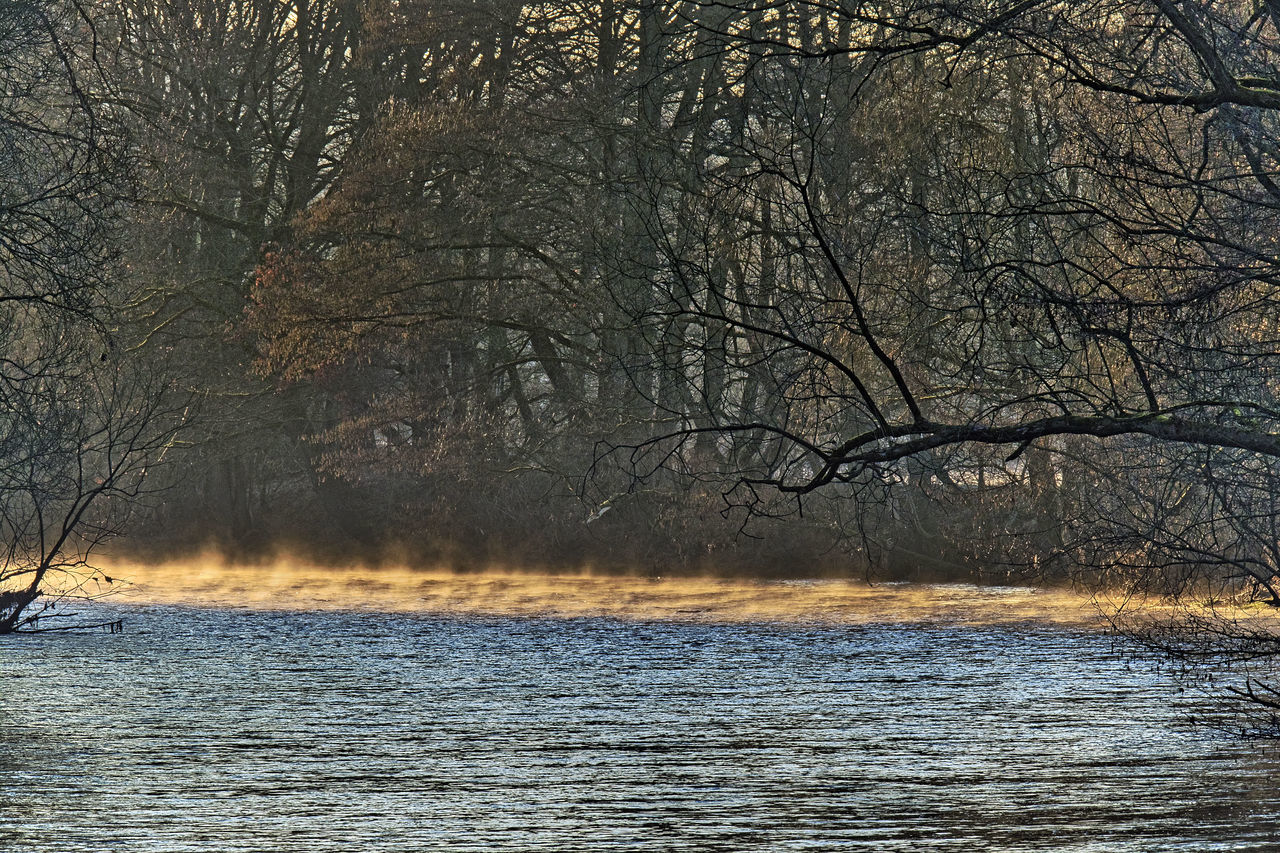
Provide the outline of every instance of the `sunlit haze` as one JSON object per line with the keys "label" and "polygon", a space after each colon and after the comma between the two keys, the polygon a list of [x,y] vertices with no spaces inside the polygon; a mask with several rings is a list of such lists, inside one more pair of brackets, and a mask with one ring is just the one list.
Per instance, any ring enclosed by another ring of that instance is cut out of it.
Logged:
{"label": "sunlit haze", "polygon": [[186,562],[113,566],[109,573],[127,583],[119,600],[136,603],[195,605],[268,609],[308,609],[568,617],[601,616],[640,620],[743,621],[812,621],[856,624],[930,622],[973,624],[1033,621],[1100,625],[1099,612],[1088,597],[1068,591],[959,584],[936,585],[870,584],[860,581],[758,581],[741,579],[623,576],[582,571],[562,574],[534,573],[500,569],[476,572],[378,567],[324,567],[282,559],[259,565],[230,565],[213,557]]}

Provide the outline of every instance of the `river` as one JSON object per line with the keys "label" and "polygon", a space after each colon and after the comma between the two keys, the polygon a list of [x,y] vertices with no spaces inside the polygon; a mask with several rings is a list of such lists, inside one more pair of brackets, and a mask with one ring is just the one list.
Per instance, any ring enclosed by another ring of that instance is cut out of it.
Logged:
{"label": "river", "polygon": [[389,851],[614,850],[1117,851],[1280,850],[1280,762],[1218,727],[1190,723],[1207,712],[1204,696],[1180,688],[1156,660],[1093,627],[1027,621],[711,620],[588,615],[558,616],[211,607],[113,602],[88,606],[86,617],[124,618],[125,632],[55,633],[6,638],[0,646],[0,850],[10,853],[70,851]]}

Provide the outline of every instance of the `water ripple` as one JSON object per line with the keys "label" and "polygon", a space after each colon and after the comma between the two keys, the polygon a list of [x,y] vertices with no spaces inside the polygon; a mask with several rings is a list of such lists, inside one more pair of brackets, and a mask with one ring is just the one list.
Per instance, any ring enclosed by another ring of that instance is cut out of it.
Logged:
{"label": "water ripple", "polygon": [[0,662],[0,849],[10,853],[129,851],[723,850],[1026,851],[1272,850],[1280,838],[1276,763],[1212,729],[1187,726],[1187,715],[1206,713],[1151,662],[1125,654],[1102,633],[1047,626],[793,625],[615,621],[607,618],[487,618],[116,606],[129,628],[125,634],[45,635],[7,639]]}

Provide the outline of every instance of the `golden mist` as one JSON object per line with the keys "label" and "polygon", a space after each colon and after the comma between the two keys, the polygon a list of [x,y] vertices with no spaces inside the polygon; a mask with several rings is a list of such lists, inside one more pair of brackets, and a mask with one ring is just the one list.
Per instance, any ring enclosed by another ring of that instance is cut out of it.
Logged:
{"label": "golden mist", "polygon": [[389,567],[321,566],[281,558],[258,565],[233,565],[210,556],[176,563],[111,565],[108,573],[126,582],[121,599],[135,603],[290,609],[355,610],[461,615],[541,616],[563,618],[601,616],[625,619],[730,622],[918,623],[989,624],[1031,621],[1092,626],[1103,624],[1098,610],[1087,596],[1060,590],[962,585],[868,584],[855,581],[770,581],[700,577],[654,578],[589,572],[536,573],[497,568],[477,572]]}

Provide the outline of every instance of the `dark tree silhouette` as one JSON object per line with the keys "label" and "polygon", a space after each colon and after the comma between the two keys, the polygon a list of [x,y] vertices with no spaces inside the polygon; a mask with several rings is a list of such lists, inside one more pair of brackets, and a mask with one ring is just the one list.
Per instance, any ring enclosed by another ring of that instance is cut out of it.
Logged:
{"label": "dark tree silhouette", "polygon": [[156,382],[119,356],[111,341],[119,295],[111,280],[113,226],[125,178],[118,139],[95,111],[89,80],[94,75],[93,33],[74,5],[51,2],[23,2],[0,6],[0,571],[0,634],[32,626],[61,596],[94,594],[111,580],[88,567],[91,550],[118,529],[122,499],[139,496],[146,462],[161,453],[168,437],[154,430]]}
{"label": "dark tree silhouette", "polygon": [[[641,319],[661,376],[676,377],[684,392],[656,398],[676,427],[619,447],[643,475],[661,469],[730,471],[729,504],[761,512],[772,495],[863,495],[902,518],[917,493],[942,494],[970,505],[1012,485],[1024,509],[1013,523],[985,526],[1005,537],[994,555],[1076,571],[1135,590],[1279,603],[1275,496],[1280,490],[1280,343],[1277,339],[1280,197],[1274,178],[1280,85],[1280,22],[1271,3],[1156,2],[1012,3],[690,4],[681,17],[697,34],[671,37],[670,50],[685,63],[721,63],[726,103],[754,92],[751,110],[713,116],[712,146],[682,149],[683,165],[633,196],[659,253],[647,267],[654,294]],[[1199,619],[1182,623],[1190,636],[1273,649],[1272,631],[1224,625],[1210,632]],[[1244,690],[1253,699],[1270,696],[1265,679]]]}

